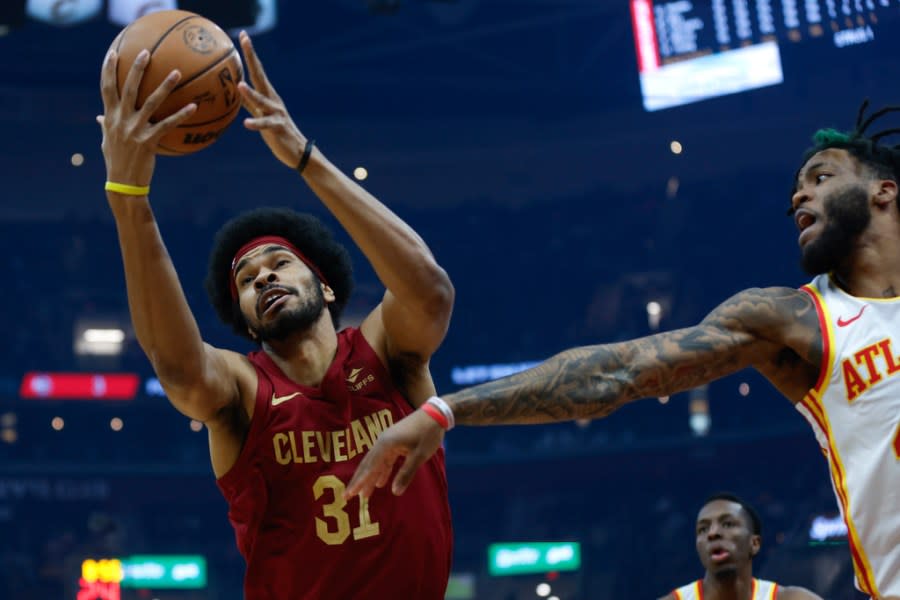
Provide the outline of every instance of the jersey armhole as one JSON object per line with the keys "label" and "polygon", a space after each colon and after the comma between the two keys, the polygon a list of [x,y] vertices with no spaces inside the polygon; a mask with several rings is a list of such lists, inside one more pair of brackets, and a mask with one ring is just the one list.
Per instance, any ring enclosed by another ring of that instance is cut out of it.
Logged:
{"label": "jersey armhole", "polygon": [[816,310],[819,324],[822,343],[822,356],[819,367],[819,374],[815,386],[808,393],[814,395],[817,399],[824,390],[830,371],[831,366],[833,337],[828,318],[823,298],[818,290],[811,285],[807,284],[799,289],[809,295],[812,300]]}

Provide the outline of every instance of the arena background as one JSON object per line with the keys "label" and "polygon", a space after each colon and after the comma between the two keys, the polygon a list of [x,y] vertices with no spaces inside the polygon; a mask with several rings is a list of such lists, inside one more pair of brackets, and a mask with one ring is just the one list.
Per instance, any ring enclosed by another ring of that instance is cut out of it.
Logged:
{"label": "arena background", "polygon": [[[179,3],[231,28],[254,26],[257,51],[298,124],[344,170],[367,169],[364,185],[415,227],[453,278],[458,295],[449,336],[432,363],[441,392],[507,372],[574,345],[615,341],[694,323],[733,292],[755,285],[802,285],[794,224],[784,216],[793,175],[816,127],[852,128],[859,102],[868,95],[876,106],[900,102],[897,70],[900,5],[897,1],[757,0],[664,2],[593,0],[276,0],[193,1]],[[0,122],[2,129],[0,228],[3,352],[0,364],[0,597],[7,599],[239,599],[243,565],[209,467],[205,433],[168,405],[129,329],[118,245],[102,188],[104,170],[97,124],[99,65],[124,13],[175,2],[4,0],[0,14]],[[829,600],[859,599],[824,462],[806,422],[760,376],[745,371],[696,391],[632,404],[605,420],[540,427],[459,428],[447,436],[447,460],[457,539],[450,598],[520,600],[549,595],[564,600],[654,598],[703,574],[694,547],[693,522],[701,500],[714,491],[731,490],[754,502],[764,520],[763,552],[756,561],[756,575],[810,588]],[[160,227],[207,341],[237,350],[249,349],[217,322],[201,288],[208,251],[216,227],[237,211],[262,204],[294,206],[332,220],[296,175],[275,160],[257,137],[236,125],[211,148],[189,157],[159,159],[151,197]],[[654,100],[678,104],[677,92],[715,88],[723,71],[703,79],[710,58],[735,61],[739,92],[648,111]],[[354,247],[357,290],[348,312],[351,323],[379,301],[382,287]],[[664,97],[641,94],[656,72],[681,64],[692,70],[696,83]],[[507,551],[498,564],[535,573],[493,574],[488,548],[503,543],[553,542],[552,551]],[[126,339],[109,354],[91,354],[84,330],[122,327]],[[656,18],[658,61],[648,54],[640,23],[649,9]],[[713,35],[713,8],[734,20],[730,42]],[[744,63],[745,48],[766,50],[769,63]],[[126,581],[112,581],[110,560],[128,566]],[[756,68],[771,79],[753,85]],[[768,7],[774,27],[762,25]]]}

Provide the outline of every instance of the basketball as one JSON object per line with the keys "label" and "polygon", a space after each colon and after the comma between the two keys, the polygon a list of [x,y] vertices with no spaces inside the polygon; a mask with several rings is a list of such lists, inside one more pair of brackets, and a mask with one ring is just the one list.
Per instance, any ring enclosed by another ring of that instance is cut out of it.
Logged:
{"label": "basketball", "polygon": [[141,106],[146,99],[165,79],[174,68],[182,72],[178,84],[152,117],[152,122],[158,122],[192,102],[197,105],[197,110],[188,119],[166,134],[159,142],[157,153],[167,155],[183,155],[193,153],[209,146],[217,140],[238,114],[241,104],[237,86],[243,75],[240,56],[229,36],[213,22],[197,14],[180,10],[169,10],[146,14],[130,24],[114,39],[111,48],[118,54],[117,87],[120,96],[130,68],[141,50],[146,49],[151,53],[137,96],[137,107]]}

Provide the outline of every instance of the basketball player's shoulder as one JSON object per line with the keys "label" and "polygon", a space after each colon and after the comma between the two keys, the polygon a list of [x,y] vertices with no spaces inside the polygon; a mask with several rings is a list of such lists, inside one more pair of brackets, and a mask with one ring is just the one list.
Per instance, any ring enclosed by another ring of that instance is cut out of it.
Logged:
{"label": "basketball player's shoulder", "polygon": [[234,379],[240,397],[242,397],[249,392],[255,391],[256,387],[257,374],[252,359],[253,353],[246,355],[230,350],[214,347],[204,343],[207,349],[207,356],[212,357],[211,360],[215,360],[219,362],[221,367]]}
{"label": "basketball player's shoulder", "polygon": [[786,587],[778,586],[776,596],[776,600],[823,600],[821,597],[807,589],[800,587],[792,586]]}
{"label": "basketball player's shoulder", "polygon": [[740,291],[721,304],[709,315],[708,319],[736,319],[748,329],[755,330],[766,330],[797,324],[798,320],[810,324],[817,323],[815,305],[811,296],[803,290],[785,287],[756,287]]}
{"label": "basketball player's shoulder", "polygon": [[659,600],[678,600],[677,597],[674,592],[672,592],[658,599]]}
{"label": "basketball player's shoulder", "polygon": [[213,355],[225,365],[231,371],[237,375],[243,372],[253,372],[252,356],[257,353],[253,352],[248,355],[242,354],[238,352],[212,346],[204,342],[206,349],[209,354]]}

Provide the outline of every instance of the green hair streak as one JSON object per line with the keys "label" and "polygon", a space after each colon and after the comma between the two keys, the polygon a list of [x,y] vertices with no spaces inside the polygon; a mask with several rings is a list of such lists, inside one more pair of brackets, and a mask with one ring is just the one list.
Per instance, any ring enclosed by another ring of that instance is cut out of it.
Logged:
{"label": "green hair streak", "polygon": [[813,139],[817,146],[829,146],[837,144],[846,144],[850,143],[853,137],[852,135],[832,128],[824,128],[815,132]]}

